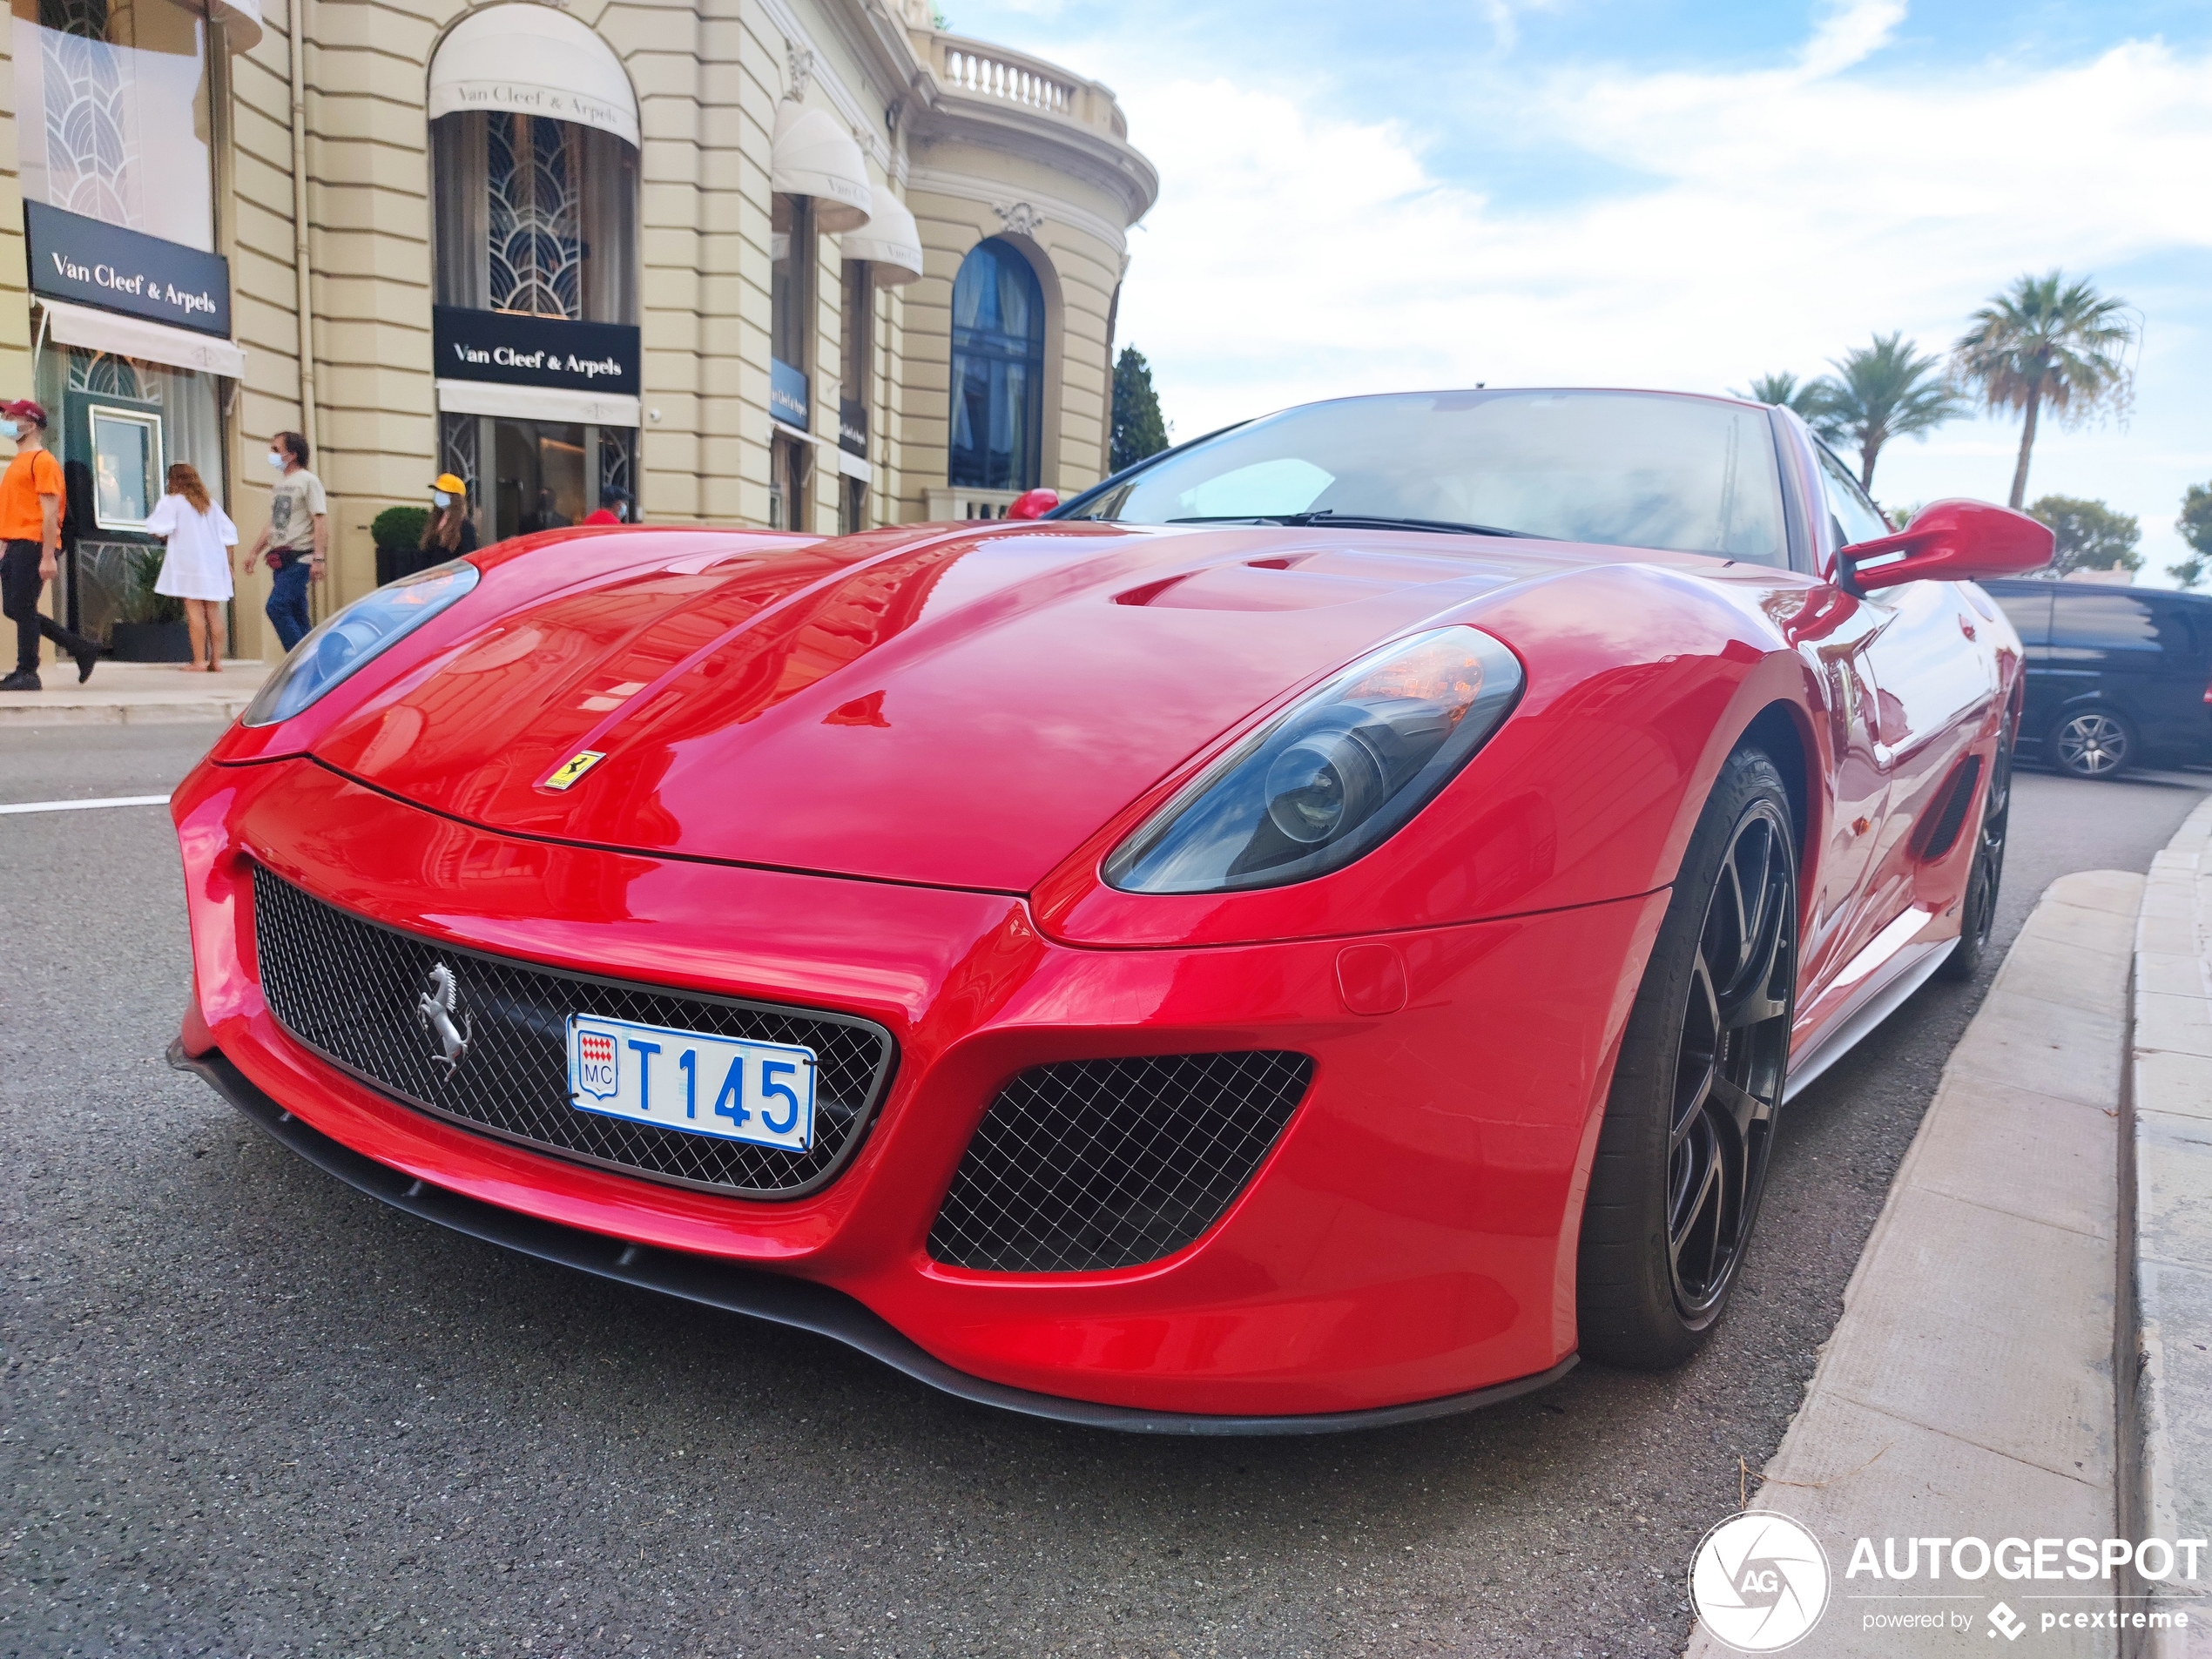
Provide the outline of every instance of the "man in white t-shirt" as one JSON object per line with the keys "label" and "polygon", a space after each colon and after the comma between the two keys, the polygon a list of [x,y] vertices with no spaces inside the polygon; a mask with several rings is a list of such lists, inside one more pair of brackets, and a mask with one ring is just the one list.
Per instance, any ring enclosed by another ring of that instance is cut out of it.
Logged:
{"label": "man in white t-shirt", "polygon": [[303,435],[287,430],[274,436],[268,462],[280,472],[272,496],[270,521],[246,556],[245,568],[250,573],[266,553],[273,575],[272,590],[265,609],[287,653],[313,628],[308,597],[309,583],[323,579],[327,545],[327,497],[320,480],[307,468],[310,448]]}

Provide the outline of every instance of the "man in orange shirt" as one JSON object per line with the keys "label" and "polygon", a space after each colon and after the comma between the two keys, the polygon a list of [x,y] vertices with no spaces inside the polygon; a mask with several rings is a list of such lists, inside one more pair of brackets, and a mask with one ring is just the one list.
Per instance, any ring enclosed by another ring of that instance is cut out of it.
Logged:
{"label": "man in orange shirt", "polygon": [[0,479],[0,610],[16,626],[17,644],[17,671],[0,681],[0,691],[39,691],[38,643],[42,633],[77,662],[79,683],[88,678],[98,658],[98,647],[41,614],[37,605],[44,585],[57,576],[60,524],[65,487],[61,467],[43,442],[48,417],[37,402],[23,399],[0,407],[0,435],[14,437],[17,453]]}

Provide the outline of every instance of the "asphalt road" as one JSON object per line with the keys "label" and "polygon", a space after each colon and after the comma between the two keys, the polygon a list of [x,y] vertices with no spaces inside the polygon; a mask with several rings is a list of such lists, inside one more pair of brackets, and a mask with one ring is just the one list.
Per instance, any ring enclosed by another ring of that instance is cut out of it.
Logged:
{"label": "asphalt road", "polygon": [[[0,817],[0,1654],[997,1655],[1674,1654],[1687,1629],[1682,1581],[1693,1545],[1779,1441],[1896,1165],[1983,986],[1931,986],[1804,1096],[1784,1119],[1760,1232],[1731,1316],[1690,1366],[1659,1378],[1583,1367],[1552,1391],[1470,1418],[1313,1441],[1160,1442],[1035,1423],[948,1400],[836,1345],[544,1267],[390,1212],[316,1172],[162,1061],[187,983],[177,859],[158,807]],[[2006,941],[2047,881],[2074,868],[2145,867],[2212,777],[2099,785],[2023,775],[2000,932]],[[165,790],[212,734],[203,728],[0,731],[0,802]]]}

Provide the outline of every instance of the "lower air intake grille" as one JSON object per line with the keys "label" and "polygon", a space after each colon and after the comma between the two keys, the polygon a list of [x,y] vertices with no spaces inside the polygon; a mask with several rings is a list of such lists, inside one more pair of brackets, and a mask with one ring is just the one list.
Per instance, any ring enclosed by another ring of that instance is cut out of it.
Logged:
{"label": "lower air intake grille", "polygon": [[[888,1032],[864,1020],[588,977],[446,946],[369,922],[327,905],[258,867],[253,869],[255,927],[262,991],[272,1010],[289,1032],[338,1064],[405,1102],[476,1130],[659,1180],[754,1197],[794,1197],[826,1184],[857,1146],[890,1069],[894,1048]],[[814,1049],[817,1055],[816,1143],[805,1153],[716,1139],[576,1110],[569,1102],[566,1031],[571,1012]],[[471,1028],[465,1056],[448,1073],[416,1012],[435,965],[448,967]]]}
{"label": "lower air intake grille", "polygon": [[947,1265],[1015,1272],[1096,1271],[1135,1265],[1167,1257],[1203,1234],[1242,1190],[1306,1091],[1315,1066],[1312,1057],[1290,1051],[1245,1051],[1065,1062],[1021,1073],[993,1100],[968,1149],[929,1236],[930,1254]]}

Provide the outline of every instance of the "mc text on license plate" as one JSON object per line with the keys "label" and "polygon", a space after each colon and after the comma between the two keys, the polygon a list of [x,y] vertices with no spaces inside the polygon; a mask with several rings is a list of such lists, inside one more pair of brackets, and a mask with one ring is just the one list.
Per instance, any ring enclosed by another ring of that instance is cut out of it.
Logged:
{"label": "mc text on license plate", "polygon": [[817,1062],[814,1051],[800,1046],[752,1042],[583,1015],[570,1015],[567,1028],[570,1103],[578,1109],[689,1133],[799,1151],[810,1149],[813,1139]]}

